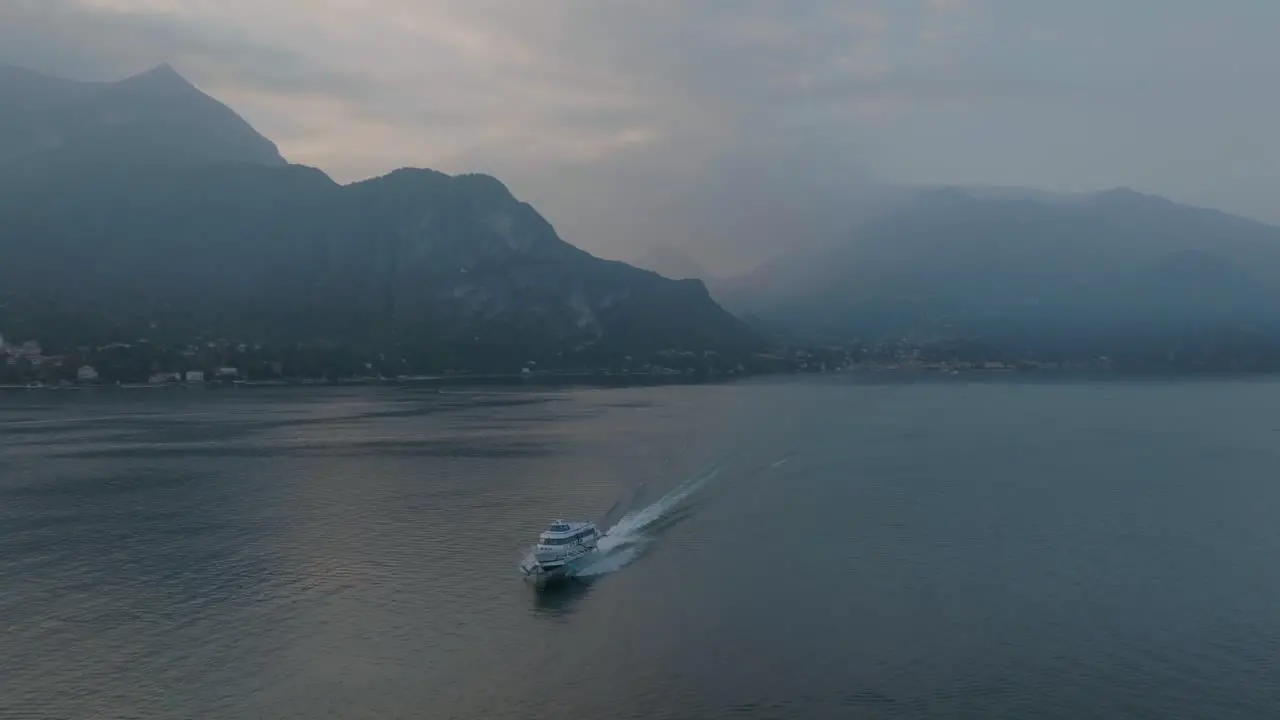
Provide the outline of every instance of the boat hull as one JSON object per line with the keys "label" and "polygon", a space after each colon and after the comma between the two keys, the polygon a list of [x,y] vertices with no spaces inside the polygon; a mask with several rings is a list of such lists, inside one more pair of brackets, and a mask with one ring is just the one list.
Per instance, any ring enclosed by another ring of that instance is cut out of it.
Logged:
{"label": "boat hull", "polygon": [[540,589],[552,585],[568,580],[580,574],[590,563],[594,558],[595,550],[582,554],[569,560],[559,561],[553,564],[543,564],[532,558],[523,563],[520,569],[525,581]]}

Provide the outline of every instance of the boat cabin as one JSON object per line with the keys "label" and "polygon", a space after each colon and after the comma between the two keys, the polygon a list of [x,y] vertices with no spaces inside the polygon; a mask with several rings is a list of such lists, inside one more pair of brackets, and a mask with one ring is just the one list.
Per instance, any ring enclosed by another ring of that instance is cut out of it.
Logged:
{"label": "boat cabin", "polygon": [[556,520],[550,524],[546,530],[539,536],[538,544],[542,546],[551,546],[579,544],[589,539],[595,538],[598,534],[594,524],[590,522],[566,522],[562,520]]}

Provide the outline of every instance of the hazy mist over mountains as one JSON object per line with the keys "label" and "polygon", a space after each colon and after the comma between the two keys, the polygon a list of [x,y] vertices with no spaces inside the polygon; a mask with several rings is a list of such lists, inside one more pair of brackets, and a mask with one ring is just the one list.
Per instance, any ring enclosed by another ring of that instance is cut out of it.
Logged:
{"label": "hazy mist over mountains", "polygon": [[1280,327],[1280,228],[1121,189],[1077,197],[1048,196],[1036,193],[996,193],[955,188],[923,191],[915,200],[857,228],[838,245],[788,255],[716,286],[717,297],[733,309],[789,322],[835,337],[879,333],[986,336],[1010,330],[1079,334],[1088,330],[1137,330],[1143,328]]}
{"label": "hazy mist over mountains", "polygon": [[[13,68],[0,72],[0,101],[23,110],[4,117],[0,162],[0,248],[7,256],[0,278],[7,295],[6,323],[63,339],[165,333],[173,341],[211,334],[395,350],[430,365],[503,363],[581,355],[581,362],[676,349],[743,351],[763,341],[711,300],[765,328],[824,343],[871,338],[1014,338],[1027,347],[1154,328],[1177,333],[1226,328],[1256,332],[1280,327],[1280,229],[1124,189],[1090,194],[1056,193],[1023,188],[856,185],[843,218],[819,218],[801,231],[776,230],[790,245],[747,273],[717,275],[676,240],[650,247],[635,263],[673,280],[596,258],[561,240],[543,218],[492,177],[406,170],[343,187],[315,169],[287,165],[274,145],[223,104],[199,91],[167,64],[115,83],[80,83]],[[771,207],[752,209],[767,224]]]}
{"label": "hazy mist over mountains", "polygon": [[[1163,349],[1182,343],[1177,333],[1230,332],[1269,337],[1280,325],[1280,244],[1275,227],[1201,205],[1273,220],[1280,161],[1270,140],[1280,104],[1248,82],[1280,68],[1264,7],[1229,14],[1164,4],[1156,14],[1125,8],[1100,25],[1091,2],[1056,9],[1004,8],[980,0],[710,5],[504,7],[504,14],[443,3],[385,1],[374,14],[293,2],[208,8],[189,4],[54,0],[0,8],[0,63],[0,135],[0,291],[22,298],[5,305],[3,322],[61,327],[66,337],[171,329],[175,336],[216,332],[381,350],[412,336],[413,354],[431,365],[487,356],[617,358],[675,348],[702,352],[786,342],[993,342],[1013,353],[1160,331]],[[1187,54],[1180,49],[1211,40],[1216,53]]]}
{"label": "hazy mist over mountains", "polygon": [[1120,186],[1270,222],[1279,222],[1280,146],[1273,142],[1280,100],[1265,90],[1280,66],[1275,37],[1280,7],[1270,2],[1202,3],[1091,0],[1069,3],[1003,3],[986,0],[816,0],[726,3],[546,3],[383,0],[367,3],[270,2],[185,3],[162,0],[17,0],[0,4],[0,65],[15,64],[63,77],[113,82],[167,61],[270,138],[291,161],[317,167],[341,182],[379,176],[405,165],[492,174],[541,211],[567,241],[600,256],[629,261],[658,245],[679,245],[718,276],[736,275],[795,247],[826,243],[851,231],[850,206],[879,206],[863,197],[879,186],[1001,186],[1084,193]]}

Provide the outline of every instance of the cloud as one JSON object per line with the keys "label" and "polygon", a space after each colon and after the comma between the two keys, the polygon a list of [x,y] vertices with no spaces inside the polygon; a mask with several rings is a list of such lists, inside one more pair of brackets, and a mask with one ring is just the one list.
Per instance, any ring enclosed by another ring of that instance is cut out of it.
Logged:
{"label": "cloud", "polygon": [[[479,169],[497,173],[545,207],[566,232],[593,249],[629,255],[627,246],[662,236],[681,242],[691,233],[725,236],[715,223],[735,209],[708,204],[703,219],[679,220],[669,214],[697,215],[699,189],[724,203],[759,202],[751,193],[780,192],[797,177],[815,171],[798,163],[832,138],[823,136],[832,126],[876,117],[884,108],[931,89],[919,81],[898,82],[885,48],[898,20],[888,2],[773,2],[765,0],[636,2],[570,0],[554,3],[421,0],[220,0],[20,0],[0,12],[5,28],[0,58],[74,76],[116,77],[168,60],[202,88],[229,103],[275,140],[291,160],[320,166],[343,180],[375,174],[409,163],[452,171]],[[851,135],[815,154],[848,164],[833,172],[843,184],[859,178]],[[755,255],[774,238],[744,236],[736,229],[733,237],[712,238]],[[574,207],[585,193],[599,210]],[[632,217],[622,228],[609,218]]]}
{"label": "cloud", "polygon": [[[846,204],[873,178],[1070,186],[1137,184],[1167,177],[1168,153],[1158,156],[1154,138],[1173,135],[1137,130],[1170,102],[1179,77],[1209,75],[1234,61],[1268,64],[1278,57],[1262,34],[1243,44],[1236,22],[1196,23],[1203,11],[1122,8],[1096,0],[1050,7],[972,0],[546,0],[8,0],[0,5],[0,60],[73,77],[112,79],[167,61],[209,93],[227,102],[279,145],[286,156],[350,181],[406,165],[494,173],[547,214],[568,239],[600,254],[631,258],[659,241],[691,245],[714,266],[747,265],[787,245],[843,233],[850,223]],[[1193,39],[1183,31],[1163,27],[1176,20],[1233,46],[1179,65],[1169,38]],[[1201,85],[1222,103],[1234,86],[1205,78]]]}

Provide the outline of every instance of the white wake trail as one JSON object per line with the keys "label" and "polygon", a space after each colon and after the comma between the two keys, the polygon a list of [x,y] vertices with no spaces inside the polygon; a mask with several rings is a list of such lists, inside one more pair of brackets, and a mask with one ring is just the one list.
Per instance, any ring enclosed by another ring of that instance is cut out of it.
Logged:
{"label": "white wake trail", "polygon": [[690,498],[721,472],[723,466],[719,465],[686,481],[646,507],[626,514],[598,541],[597,559],[580,573],[579,577],[589,577],[617,571],[634,561],[655,538],[652,530],[676,511]]}

